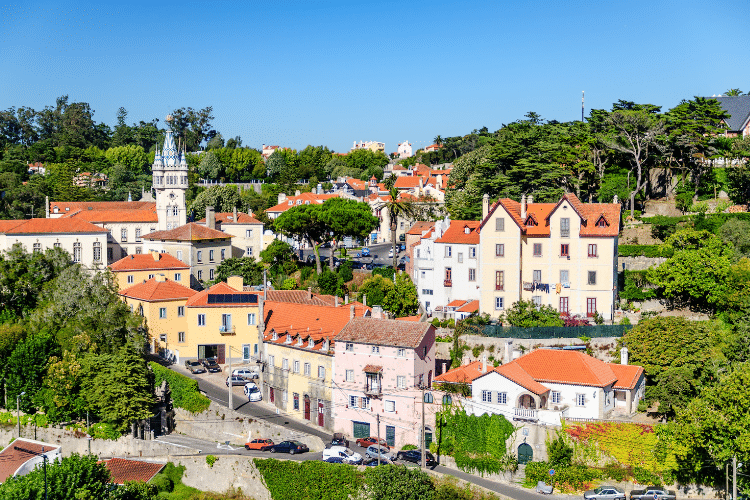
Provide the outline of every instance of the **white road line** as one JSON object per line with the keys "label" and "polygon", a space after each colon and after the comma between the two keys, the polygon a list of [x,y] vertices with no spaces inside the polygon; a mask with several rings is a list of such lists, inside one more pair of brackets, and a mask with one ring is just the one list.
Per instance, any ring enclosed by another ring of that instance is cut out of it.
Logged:
{"label": "white road line", "polygon": [[158,439],[154,440],[160,443],[174,446],[179,447],[198,450],[198,452],[202,451],[192,446],[181,445],[179,444],[173,443],[166,441],[164,441]]}

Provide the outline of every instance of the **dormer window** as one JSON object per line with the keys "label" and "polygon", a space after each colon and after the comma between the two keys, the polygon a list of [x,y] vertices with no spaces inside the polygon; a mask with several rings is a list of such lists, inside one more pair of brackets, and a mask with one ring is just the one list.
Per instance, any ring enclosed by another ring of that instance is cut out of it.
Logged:
{"label": "dormer window", "polygon": [[299,336],[297,340],[296,346],[302,346],[303,344],[303,340],[301,336]]}
{"label": "dormer window", "polygon": [[297,200],[297,205],[301,205],[302,204],[302,200]]}
{"label": "dormer window", "polygon": [[329,340],[327,339],[324,341],[323,348],[324,351],[328,351],[329,349]]}
{"label": "dormer window", "polygon": [[289,206],[292,206],[293,205],[293,201],[291,199],[288,203]]}
{"label": "dormer window", "polygon": [[305,201],[305,205],[309,205],[311,203],[309,201]]}
{"label": "dormer window", "polygon": [[311,337],[310,336],[308,343],[308,348],[314,348],[314,339]]}
{"label": "dormer window", "polygon": [[538,224],[531,214],[530,216],[529,214],[525,223],[526,226],[534,227],[538,225]]}
{"label": "dormer window", "polygon": [[290,334],[287,334],[286,337],[285,343],[287,344],[291,344],[292,340],[292,338]]}
{"label": "dormer window", "polygon": [[276,341],[277,339],[278,341],[278,333],[275,331],[273,331],[272,336],[272,340]]}
{"label": "dormer window", "polygon": [[603,215],[601,215],[596,224],[596,227],[604,228],[608,226],[609,225]]}
{"label": "dormer window", "polygon": [[469,233],[470,235],[471,229],[468,227],[470,226],[465,226],[464,231],[464,233],[468,235]]}

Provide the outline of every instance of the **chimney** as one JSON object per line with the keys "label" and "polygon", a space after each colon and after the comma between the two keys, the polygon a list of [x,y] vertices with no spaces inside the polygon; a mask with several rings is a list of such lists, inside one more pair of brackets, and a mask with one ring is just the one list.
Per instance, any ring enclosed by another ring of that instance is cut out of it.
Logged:
{"label": "chimney", "polygon": [[487,355],[485,352],[482,357],[482,373],[486,373],[487,371]]}
{"label": "chimney", "polygon": [[513,341],[511,340],[507,340],[505,346],[505,363],[508,363],[512,361],[513,347]]}
{"label": "chimney", "polygon": [[532,195],[528,195],[527,200],[527,205],[529,205],[533,204],[533,199]]}
{"label": "chimney", "polygon": [[206,206],[206,227],[211,228],[209,229],[214,229],[216,228],[215,219],[215,214],[214,207],[210,206]]}
{"label": "chimney", "polygon": [[440,373],[446,373],[447,369],[447,362],[442,362],[442,372]]}
{"label": "chimney", "polygon": [[243,277],[241,276],[234,275],[227,278],[227,285],[231,288],[238,291],[244,291],[244,286]]}
{"label": "chimney", "polygon": [[355,316],[355,306],[353,303],[350,307],[350,319],[353,319]]}
{"label": "chimney", "polygon": [[[155,261],[159,261],[161,257],[160,253],[154,250],[151,250],[150,252],[152,257]],[[132,256],[131,254],[131,258],[135,258]]]}
{"label": "chimney", "polygon": [[50,216],[50,209],[49,196],[46,196],[45,199],[46,217],[47,218],[51,217]]}
{"label": "chimney", "polygon": [[621,360],[621,364],[624,365],[628,365],[629,359],[629,352],[626,346],[623,346],[620,351]]}
{"label": "chimney", "polygon": [[347,293],[345,296],[345,305],[348,305],[349,303],[349,296]]}
{"label": "chimney", "polygon": [[278,195],[277,200],[277,204],[281,204],[282,202],[286,200],[286,195],[284,192],[280,192]]}
{"label": "chimney", "polygon": [[161,283],[166,282],[166,277],[165,275],[160,273],[155,276],[155,281]]}
{"label": "chimney", "polygon": [[312,288],[310,287],[309,286],[307,290],[308,292],[308,300],[312,300]]}
{"label": "chimney", "polygon": [[335,296],[335,307],[338,307],[339,305],[339,297],[337,296]]}
{"label": "chimney", "polygon": [[524,220],[526,219],[526,196],[522,194],[521,201],[521,219]]}
{"label": "chimney", "polygon": [[365,307],[367,306],[366,295],[365,293],[363,296],[362,302]]}
{"label": "chimney", "polygon": [[489,195],[485,193],[482,199],[482,219],[484,219],[488,216],[489,212],[489,208],[490,204],[489,199]]}
{"label": "chimney", "polygon": [[233,212],[233,219],[234,223],[237,223],[238,221],[238,213],[237,208],[235,205]]}
{"label": "chimney", "polygon": [[373,306],[372,311],[372,318],[375,319],[383,319],[383,310],[381,306]]}
{"label": "chimney", "polygon": [[300,190],[295,190],[295,196],[300,196],[301,192]]}
{"label": "chimney", "polygon": [[613,200],[613,204],[618,204],[619,202],[618,196],[616,195],[614,195]]}

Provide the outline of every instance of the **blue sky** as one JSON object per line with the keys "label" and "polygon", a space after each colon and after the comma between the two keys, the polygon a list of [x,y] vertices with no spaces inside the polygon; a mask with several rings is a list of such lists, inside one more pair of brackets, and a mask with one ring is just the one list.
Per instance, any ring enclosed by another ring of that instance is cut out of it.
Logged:
{"label": "blue sky", "polygon": [[750,91],[750,67],[745,36],[750,2],[645,1],[603,1],[345,2],[308,0],[300,1],[186,2],[13,2],[0,5],[0,109],[21,105],[41,109],[65,93],[74,101],[90,102],[96,120],[115,125],[117,108],[126,107],[129,123],[163,117],[174,108],[214,106],[214,126],[226,138],[241,135],[243,144],[258,148],[264,143],[300,148],[311,143],[346,152],[355,140],[385,141],[387,152],[395,151],[398,143],[408,139],[415,147],[429,145],[435,136],[462,135],[485,125],[493,131],[533,110],[546,119],[565,121],[580,119],[581,91],[586,90],[586,109],[609,108],[618,98],[672,107],[685,97],[720,94],[733,87]]}

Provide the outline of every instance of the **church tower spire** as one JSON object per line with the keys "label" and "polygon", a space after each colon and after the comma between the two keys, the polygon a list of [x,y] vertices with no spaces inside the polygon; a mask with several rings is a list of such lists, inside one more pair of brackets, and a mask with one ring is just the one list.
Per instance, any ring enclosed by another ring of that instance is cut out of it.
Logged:
{"label": "church tower spire", "polygon": [[160,153],[157,145],[154,163],[152,168],[153,176],[153,185],[156,195],[156,206],[159,230],[170,230],[185,224],[187,219],[185,202],[188,179],[188,166],[184,156],[184,152],[179,152],[175,144],[174,135],[171,128],[172,116],[166,115],[167,129],[162,149]]}

